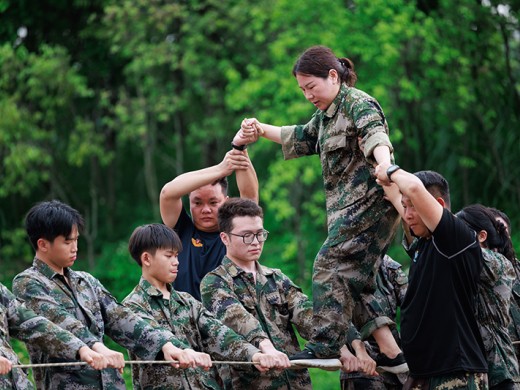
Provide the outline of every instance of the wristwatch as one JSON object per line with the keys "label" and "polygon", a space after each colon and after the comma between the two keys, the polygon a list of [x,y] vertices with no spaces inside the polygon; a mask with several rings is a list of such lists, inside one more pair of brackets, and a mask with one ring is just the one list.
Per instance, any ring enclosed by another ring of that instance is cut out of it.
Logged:
{"label": "wristwatch", "polygon": [[236,145],[232,142],[231,144],[232,148],[237,150],[242,151],[246,149],[247,147],[247,145],[246,144],[242,145]]}
{"label": "wristwatch", "polygon": [[401,168],[397,165],[394,164],[389,166],[386,172],[386,174],[389,180],[392,181],[391,179],[391,175]]}

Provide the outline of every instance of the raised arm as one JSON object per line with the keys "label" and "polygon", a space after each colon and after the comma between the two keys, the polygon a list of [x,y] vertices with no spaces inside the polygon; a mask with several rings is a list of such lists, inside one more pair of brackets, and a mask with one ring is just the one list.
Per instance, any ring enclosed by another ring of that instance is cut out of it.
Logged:
{"label": "raised arm", "polygon": [[[443,211],[443,207],[434,196],[430,194],[423,184],[420,179],[413,174],[401,169],[399,169],[391,175],[391,181],[395,183],[399,189],[403,197],[407,197],[428,229],[433,232],[442,218]],[[378,182],[382,184],[389,182],[389,179],[386,173],[390,166],[389,162],[377,165],[375,172]]]}
{"label": "raised arm", "polygon": [[[219,179],[229,175],[236,170],[247,170],[252,169],[256,181],[256,174],[247,155],[243,152],[235,150],[230,150],[225,156],[221,163],[210,167],[195,171],[188,172],[180,175],[163,186],[160,196],[160,210],[162,219],[165,225],[173,228],[177,222],[182,210],[182,197],[199,188],[205,185],[210,184]],[[242,181],[251,182],[252,173]],[[258,188],[255,193],[258,194]]]}
{"label": "raised arm", "polygon": [[240,197],[252,200],[257,203],[259,202],[259,185],[257,176],[253,165],[246,150],[242,152],[236,150],[235,153],[242,153],[242,155],[248,159],[249,163],[249,167],[245,169],[237,169],[235,172],[238,189],[240,193]]}

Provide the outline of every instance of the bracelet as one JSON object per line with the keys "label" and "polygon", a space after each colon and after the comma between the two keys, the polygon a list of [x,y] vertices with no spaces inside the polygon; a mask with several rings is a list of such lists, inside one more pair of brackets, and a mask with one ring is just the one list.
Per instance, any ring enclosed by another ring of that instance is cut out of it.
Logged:
{"label": "bracelet", "polygon": [[391,178],[392,174],[396,172],[396,171],[400,169],[401,168],[397,165],[394,164],[389,166],[386,172],[386,174],[390,182],[392,181]]}
{"label": "bracelet", "polygon": [[245,151],[243,150],[247,149],[247,145],[246,144],[244,145],[236,145],[232,142],[231,144],[232,148],[240,151]]}

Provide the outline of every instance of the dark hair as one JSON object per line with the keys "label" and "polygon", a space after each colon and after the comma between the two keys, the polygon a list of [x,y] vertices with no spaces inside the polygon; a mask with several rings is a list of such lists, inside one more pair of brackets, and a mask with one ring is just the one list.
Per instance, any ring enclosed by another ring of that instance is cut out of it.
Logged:
{"label": "dark hair", "polygon": [[34,249],[38,250],[38,239],[43,238],[52,242],[59,236],[67,237],[71,232],[75,225],[80,233],[83,230],[84,224],[83,218],[79,212],[68,205],[57,200],[51,200],[38,203],[30,209],[25,218],[25,228],[31,244]]}
{"label": "dark hair", "polygon": [[511,223],[509,218],[507,214],[500,210],[492,207],[489,207],[490,211],[495,215],[495,218],[499,218],[503,219],[506,224],[506,228],[510,236],[511,234]]}
{"label": "dark hair", "polygon": [[462,220],[478,233],[483,230],[487,232],[487,237],[484,243],[486,248],[499,252],[512,262],[515,261],[515,256],[512,244],[504,224],[496,220],[494,213],[488,208],[480,204],[474,204],[464,208],[455,215]]}
{"label": "dark hair", "polygon": [[218,209],[218,218],[219,230],[222,232],[230,232],[233,228],[233,218],[238,217],[246,216],[253,217],[261,217],[263,220],[263,210],[258,204],[251,200],[242,198],[230,198]]}
{"label": "dark hair", "polygon": [[213,186],[220,184],[222,191],[223,195],[226,196],[227,196],[228,192],[228,181],[227,177],[223,177],[223,178],[218,179],[213,182],[212,185]]}
{"label": "dark hair", "polygon": [[449,210],[451,206],[450,198],[449,185],[446,179],[440,174],[434,171],[429,170],[425,170],[414,173],[415,176],[419,178],[425,187],[433,196],[442,198],[446,204],[446,206]]}
{"label": "dark hair", "polygon": [[294,76],[301,74],[319,77],[322,78],[328,78],[330,69],[335,69],[337,72],[341,81],[352,87],[354,86],[357,80],[357,76],[355,72],[353,62],[347,58],[337,58],[330,48],[323,46],[314,46],[309,48],[299,57],[294,66],[292,72]]}
{"label": "dark hair", "polygon": [[149,252],[153,257],[158,249],[171,249],[178,252],[182,252],[182,244],[180,238],[174,230],[162,224],[150,224],[137,227],[133,232],[129,240],[128,249],[133,259],[142,267],[141,256],[144,252]]}

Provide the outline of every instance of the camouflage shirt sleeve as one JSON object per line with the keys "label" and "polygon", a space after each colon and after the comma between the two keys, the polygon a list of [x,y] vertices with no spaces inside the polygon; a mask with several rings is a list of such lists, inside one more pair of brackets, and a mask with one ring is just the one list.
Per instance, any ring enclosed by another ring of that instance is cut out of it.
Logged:
{"label": "camouflage shirt sleeve", "polygon": [[76,318],[69,308],[63,306],[60,302],[56,301],[46,285],[37,279],[25,273],[16,276],[13,282],[13,291],[15,295],[24,301],[27,306],[35,312],[44,316],[52,322],[69,331],[90,347],[95,343],[101,340],[91,332],[88,327]]}
{"label": "camouflage shirt sleeve", "polygon": [[375,162],[372,155],[374,150],[377,146],[385,145],[389,147],[391,153],[394,151],[388,135],[388,129],[385,123],[385,118],[382,110],[378,103],[372,99],[357,99],[351,108],[351,114],[357,129],[359,129],[359,135],[365,156],[370,162]]}
{"label": "camouflage shirt sleeve", "polygon": [[307,340],[311,339],[313,330],[313,319],[312,312],[313,308],[312,303],[306,295],[302,291],[300,287],[296,285],[284,274],[280,271],[277,271],[277,278],[279,278],[282,285],[282,291],[284,291],[288,305],[289,311],[291,314],[291,321],[296,327],[301,336]]}
{"label": "camouflage shirt sleeve", "polygon": [[38,316],[21,302],[4,286],[0,284],[1,304],[5,307],[8,326],[9,335],[32,345],[37,345],[46,351],[50,355],[70,360],[76,360],[78,352],[85,344],[71,333],[60,328],[45,318]]}
{"label": "camouflage shirt sleeve", "polygon": [[316,113],[306,125],[282,126],[281,131],[282,151],[286,160],[303,156],[317,154],[318,134],[319,127],[318,126],[319,120]]}
{"label": "camouflage shirt sleeve", "polygon": [[256,347],[258,347],[260,342],[269,338],[258,319],[245,308],[233,290],[231,284],[222,277],[213,273],[209,273],[203,279],[201,283],[201,288],[202,302],[206,308],[225,324]]}
{"label": "camouflage shirt sleeve", "polygon": [[396,299],[397,307],[401,307],[407,290],[408,284],[408,279],[407,275],[403,271],[401,266],[389,270],[389,277],[394,287],[394,294]]}
{"label": "camouflage shirt sleeve", "polygon": [[105,323],[106,333],[115,341],[119,344],[135,353],[140,359],[155,359],[165,344],[170,341],[175,345],[176,341],[172,333],[162,328],[155,329],[131,310],[117,302],[117,300],[102,285],[97,279],[93,278],[97,286],[97,294]]}
{"label": "camouflage shirt sleeve", "polygon": [[202,305],[202,303],[191,297],[187,299],[191,308],[192,313],[195,318],[203,340],[205,340],[207,352],[219,359],[226,360],[251,361],[254,354],[261,351],[248,342],[229,327],[219,320]]}

